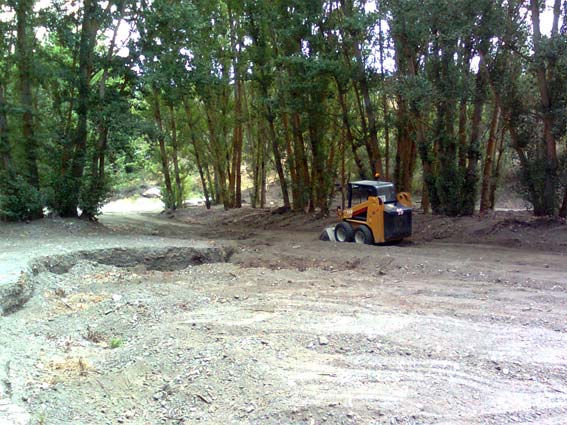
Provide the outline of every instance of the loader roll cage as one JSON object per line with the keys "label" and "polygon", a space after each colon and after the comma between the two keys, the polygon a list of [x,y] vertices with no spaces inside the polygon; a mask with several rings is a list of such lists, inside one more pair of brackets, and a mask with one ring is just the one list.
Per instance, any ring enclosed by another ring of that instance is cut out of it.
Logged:
{"label": "loader roll cage", "polygon": [[367,180],[348,183],[348,208],[352,208],[352,206],[365,202],[371,196],[378,197],[384,204],[393,203],[397,202],[395,189],[393,183],[386,182]]}

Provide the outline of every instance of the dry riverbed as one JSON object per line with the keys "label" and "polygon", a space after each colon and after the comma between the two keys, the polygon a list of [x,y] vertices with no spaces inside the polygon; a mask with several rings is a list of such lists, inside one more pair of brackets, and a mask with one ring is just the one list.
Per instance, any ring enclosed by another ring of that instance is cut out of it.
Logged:
{"label": "dry riverbed", "polygon": [[[149,262],[119,267],[80,257],[66,267],[40,270],[34,278],[34,295],[20,310],[0,318],[0,419],[45,424],[264,423],[328,424],[531,423],[564,424],[567,420],[567,263],[560,236],[552,251],[534,251],[533,246],[474,245],[428,235],[418,228],[416,240],[396,246],[373,247],[317,241],[319,223],[306,221],[297,226],[285,224],[288,218],[243,211],[239,217],[219,211],[208,216],[198,210],[171,219],[153,215],[107,215],[101,235],[129,235],[140,232],[159,237],[194,239],[214,245],[228,239],[237,251],[225,262],[218,259],[158,270]],[[507,220],[502,228],[513,227],[532,229]],[[484,232],[492,238],[496,231]]]}

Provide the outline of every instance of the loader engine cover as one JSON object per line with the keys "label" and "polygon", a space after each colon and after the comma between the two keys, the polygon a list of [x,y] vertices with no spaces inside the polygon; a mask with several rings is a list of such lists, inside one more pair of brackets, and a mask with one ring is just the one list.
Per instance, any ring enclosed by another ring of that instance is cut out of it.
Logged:
{"label": "loader engine cover", "polygon": [[400,240],[407,237],[410,237],[412,233],[412,209],[400,205],[392,206],[386,204],[384,214],[384,237],[386,241],[395,240]]}

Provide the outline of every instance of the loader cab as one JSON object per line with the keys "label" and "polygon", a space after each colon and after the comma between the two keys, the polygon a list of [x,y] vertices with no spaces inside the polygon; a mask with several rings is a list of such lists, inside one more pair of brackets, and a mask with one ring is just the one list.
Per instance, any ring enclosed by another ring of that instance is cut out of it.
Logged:
{"label": "loader cab", "polygon": [[353,206],[364,202],[371,196],[377,197],[385,204],[396,202],[396,192],[393,183],[387,182],[367,180],[351,182],[348,185],[348,208],[352,208]]}

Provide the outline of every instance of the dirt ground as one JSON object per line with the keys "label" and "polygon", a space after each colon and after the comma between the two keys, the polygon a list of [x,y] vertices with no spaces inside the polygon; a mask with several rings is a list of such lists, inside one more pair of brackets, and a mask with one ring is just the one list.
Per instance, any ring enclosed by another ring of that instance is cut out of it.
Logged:
{"label": "dirt ground", "polygon": [[[35,277],[35,295],[18,311],[0,319],[0,424],[4,405],[20,410],[20,415],[4,413],[13,423],[58,424],[191,424],[195,423],[306,424],[486,424],[514,423],[567,424],[567,225],[562,221],[533,219],[528,213],[506,212],[468,218],[414,217],[414,238],[396,246],[366,246],[319,241],[319,232],[334,219],[319,220],[310,215],[274,214],[270,210],[207,211],[203,208],[189,208],[172,216],[161,214],[105,214],[98,225],[81,225],[82,230],[99,234],[100,238],[143,235],[151,246],[151,238],[178,238],[232,246],[235,250],[229,261],[198,264],[177,270],[159,271],[140,265],[123,268],[80,259],[71,268],[40,271]],[[51,239],[67,222],[45,222]]]}

